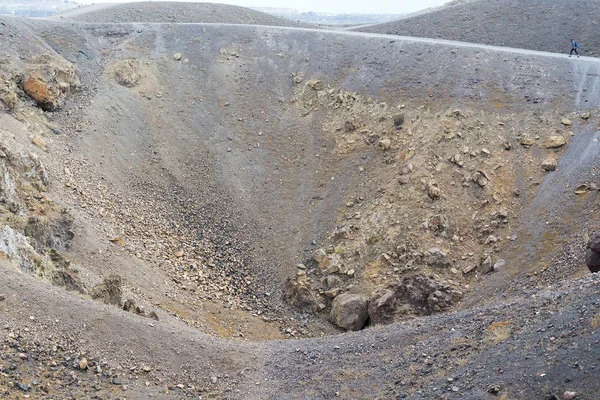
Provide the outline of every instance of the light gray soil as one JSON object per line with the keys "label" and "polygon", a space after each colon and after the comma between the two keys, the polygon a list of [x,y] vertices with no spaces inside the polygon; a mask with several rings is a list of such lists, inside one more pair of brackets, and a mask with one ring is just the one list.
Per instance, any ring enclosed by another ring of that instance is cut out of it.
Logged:
{"label": "light gray soil", "polygon": [[522,0],[477,0],[463,3],[458,3],[413,16],[408,16],[393,22],[350,28],[352,30],[410,36],[437,38],[501,46],[566,53],[571,49],[569,38],[574,38],[580,45],[580,53],[584,55],[596,56],[600,55],[600,40],[597,34],[598,22],[593,16],[598,15],[600,8],[598,2],[585,0],[566,1]]}

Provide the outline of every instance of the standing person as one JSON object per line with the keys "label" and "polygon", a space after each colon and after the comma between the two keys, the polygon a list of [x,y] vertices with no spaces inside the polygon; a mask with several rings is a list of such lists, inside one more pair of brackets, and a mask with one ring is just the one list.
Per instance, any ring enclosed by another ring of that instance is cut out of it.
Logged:
{"label": "standing person", "polygon": [[578,44],[574,39],[570,39],[571,43],[571,48],[569,57],[571,57],[574,51],[577,56],[578,59],[579,57],[579,55],[577,50],[578,46]]}

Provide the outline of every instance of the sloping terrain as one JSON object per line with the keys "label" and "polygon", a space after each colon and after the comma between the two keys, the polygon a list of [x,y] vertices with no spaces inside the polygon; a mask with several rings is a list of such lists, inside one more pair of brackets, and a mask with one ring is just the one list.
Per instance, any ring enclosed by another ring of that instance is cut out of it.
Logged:
{"label": "sloping terrain", "polygon": [[3,17],[0,21],[1,124],[2,206],[0,313],[3,340],[1,389],[8,395],[113,397],[121,393],[129,398],[202,396],[222,398],[471,398],[532,398],[574,390],[590,400],[597,391],[598,329],[597,275],[589,275],[582,258],[587,235],[597,228],[597,118],[599,62],[593,58],[570,59],[555,54],[432,40],[261,26],[160,23],[68,23]]}
{"label": "sloping terrain", "polygon": [[146,22],[199,23],[223,23],[298,27],[309,27],[313,25],[289,20],[246,8],[224,4],[208,3],[158,2],[148,2],[103,4],[84,6],[69,10],[54,15],[50,18],[55,19],[94,23],[110,23],[129,22],[142,23]]}
{"label": "sloping terrain", "polygon": [[600,56],[600,40],[597,34],[599,21],[595,16],[599,15],[600,9],[598,2],[586,0],[564,1],[520,0],[476,0],[453,4],[428,12],[386,23],[352,28],[351,30],[407,36],[438,38],[484,44],[562,53],[568,53],[570,49],[570,38],[575,38],[581,46],[580,51],[585,56]]}

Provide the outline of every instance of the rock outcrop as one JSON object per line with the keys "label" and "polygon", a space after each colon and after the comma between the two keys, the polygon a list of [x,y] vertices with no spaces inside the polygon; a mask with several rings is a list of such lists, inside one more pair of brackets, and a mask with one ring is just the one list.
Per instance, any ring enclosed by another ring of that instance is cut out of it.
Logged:
{"label": "rock outcrop", "polygon": [[37,61],[26,75],[22,83],[23,89],[44,111],[54,111],[60,108],[63,104],[65,95],[74,91],[79,88],[81,84],[74,67],[70,64],[47,55],[38,58]]}
{"label": "rock outcrop", "polygon": [[288,279],[284,287],[284,294],[283,296],[285,301],[292,306],[306,312],[315,312],[325,307],[321,304],[315,294],[311,290],[305,271],[299,271],[293,279]]}
{"label": "rock outcrop", "polygon": [[426,315],[447,310],[451,307],[454,302],[463,294],[455,290],[449,284],[434,276],[426,276],[418,274],[404,278],[402,281],[392,284],[386,289],[373,295],[369,301],[368,308],[368,313],[372,324],[385,324],[394,322],[408,315]]}

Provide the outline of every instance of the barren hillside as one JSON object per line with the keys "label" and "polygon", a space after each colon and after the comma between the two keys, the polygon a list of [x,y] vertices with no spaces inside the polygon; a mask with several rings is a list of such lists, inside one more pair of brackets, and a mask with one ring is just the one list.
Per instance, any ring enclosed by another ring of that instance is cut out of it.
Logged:
{"label": "barren hillside", "polygon": [[466,2],[460,2],[428,12],[386,23],[359,27],[352,29],[358,31],[454,40],[500,46],[564,53],[568,53],[570,49],[570,38],[575,38],[580,45],[582,54],[597,57],[600,53],[600,40],[597,34],[599,21],[597,17],[600,11],[599,2],[586,0],[564,1],[522,0],[475,0]]}
{"label": "barren hillside", "polygon": [[140,23],[220,23],[300,27],[309,27],[313,25],[292,21],[247,8],[224,4],[208,3],[160,2],[147,2],[103,4],[84,6],[69,10],[53,15],[53,19],[67,20],[94,23],[117,23],[121,22]]}
{"label": "barren hillside", "polygon": [[[0,168],[0,252],[0,328],[0,394],[16,398],[26,394],[33,397],[222,398],[494,398],[527,399],[576,392],[579,399],[593,399],[599,388],[594,373],[599,357],[598,274],[590,274],[584,260],[586,242],[598,226],[598,113],[600,62],[594,58],[569,59],[557,54],[428,39],[243,24],[143,22],[121,10],[118,24],[0,17]],[[177,2],[188,21],[198,21],[203,14]],[[158,3],[152,12],[160,21],[175,8]]]}

